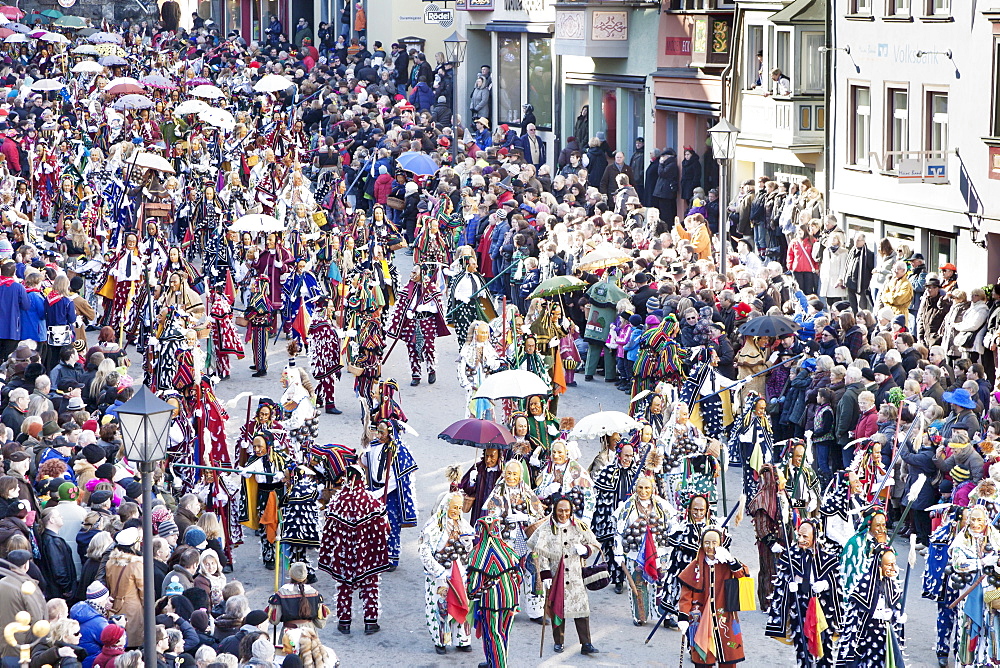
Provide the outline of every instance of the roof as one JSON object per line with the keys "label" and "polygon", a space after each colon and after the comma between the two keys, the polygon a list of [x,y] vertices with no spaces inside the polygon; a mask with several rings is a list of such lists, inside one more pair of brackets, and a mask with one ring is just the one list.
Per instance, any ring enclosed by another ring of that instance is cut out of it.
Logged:
{"label": "roof", "polygon": [[770,17],[770,21],[775,24],[821,23],[825,22],[826,6],[826,0],[793,0],[790,4]]}

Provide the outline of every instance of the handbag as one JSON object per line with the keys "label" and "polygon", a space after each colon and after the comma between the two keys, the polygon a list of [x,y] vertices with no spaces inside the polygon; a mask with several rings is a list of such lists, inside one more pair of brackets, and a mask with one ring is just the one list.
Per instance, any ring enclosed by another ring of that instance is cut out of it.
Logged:
{"label": "handbag", "polygon": [[582,576],[583,582],[586,588],[591,591],[599,591],[607,587],[610,583],[610,574],[608,565],[605,560],[601,551],[599,550],[593,564],[582,566]]}
{"label": "handbag", "polygon": [[59,347],[70,345],[74,339],[74,335],[73,328],[69,325],[51,325],[47,327],[47,343],[52,346]]}
{"label": "handbag", "polygon": [[386,203],[388,207],[394,210],[403,210],[405,205],[404,200],[401,198],[393,196],[387,196]]}
{"label": "handbag", "polygon": [[955,345],[961,347],[969,347],[973,344],[976,331],[962,331],[955,334],[954,341]]}
{"label": "handbag", "polygon": [[756,599],[754,593],[754,579],[748,575],[743,577],[726,579],[724,583],[724,607],[726,611],[733,612],[756,611]]}
{"label": "handbag", "polygon": [[235,325],[241,327],[248,327],[249,323],[248,319],[244,316],[240,315],[236,315],[234,319]]}
{"label": "handbag", "polygon": [[717,486],[713,477],[701,475],[692,476],[690,461],[685,458],[683,479],[676,493],[678,507],[686,507],[690,501],[694,496],[703,495],[707,497],[711,503],[716,503],[718,494]]}

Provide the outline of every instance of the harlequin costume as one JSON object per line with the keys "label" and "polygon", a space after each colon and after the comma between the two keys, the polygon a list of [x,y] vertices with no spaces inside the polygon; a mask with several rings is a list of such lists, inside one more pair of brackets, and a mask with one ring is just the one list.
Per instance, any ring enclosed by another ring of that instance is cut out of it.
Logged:
{"label": "harlequin costume", "polygon": [[261,377],[267,374],[267,348],[268,338],[276,326],[275,317],[277,308],[268,295],[269,285],[268,280],[261,276],[255,282],[249,298],[246,303],[244,314],[248,324],[245,340],[251,343],[254,361],[253,368],[255,377]]}
{"label": "harlequin costume", "polygon": [[378,379],[381,373],[382,359],[386,343],[386,337],[384,328],[376,312],[364,321],[360,328],[357,343],[357,351],[352,364],[362,370],[355,378],[355,393],[362,398],[371,398],[372,386]]}
{"label": "harlequin costume", "polygon": [[266,445],[264,454],[255,454],[242,469],[243,482],[240,494],[241,515],[240,520],[243,525],[257,532],[261,539],[261,556],[266,568],[274,569],[276,557],[275,544],[278,534],[278,513],[284,499],[284,484],[281,477],[267,474],[283,474],[288,460],[274,448],[274,436],[265,430],[256,435],[264,438]]}
{"label": "harlequin costume", "polygon": [[389,556],[393,570],[398,564],[401,544],[400,533],[402,528],[416,526],[417,514],[412,485],[411,474],[419,468],[401,437],[402,424],[393,420],[384,420],[379,424],[385,424],[389,430],[389,443],[383,443],[376,439],[369,444],[369,449],[360,457],[367,473],[366,485],[370,492],[381,495],[386,505],[388,519],[390,524],[389,545]]}
{"label": "harlequin costume", "polygon": [[300,562],[306,563],[310,574],[314,576],[315,570],[308,557],[308,551],[320,547],[319,522],[319,488],[314,471],[307,466],[297,466],[293,472],[293,482],[285,497],[282,527],[282,544],[289,547],[289,563]]}
{"label": "harlequin costume", "polygon": [[317,303],[318,307],[309,329],[308,344],[312,373],[316,381],[315,391],[317,407],[321,407],[326,413],[337,414],[341,412],[336,406],[335,395],[335,381],[339,379],[341,374],[341,341],[337,328],[329,318],[325,298]]}
{"label": "harlequin costume", "polygon": [[784,514],[788,511],[784,491],[779,489],[776,468],[771,464],[765,464],[761,469],[758,490],[755,496],[748,503],[746,509],[753,522],[759,561],[759,576],[757,582],[757,592],[760,610],[766,610],[774,585],[776,550],[785,549],[787,531]]}
{"label": "harlequin costume", "polygon": [[351,606],[353,594],[356,590],[364,604],[364,618],[367,634],[378,631],[380,573],[389,569],[388,542],[389,526],[385,506],[379,498],[366,491],[363,480],[364,472],[353,466],[348,469],[343,488],[331,501],[328,507],[319,559],[319,568],[330,575],[338,584],[337,602],[338,628],[342,633],[349,633],[352,616]]}
{"label": "harlequin costume", "polygon": [[[616,533],[614,514],[618,507],[631,496],[637,469],[634,458],[627,467],[618,459],[600,471],[593,480],[596,497],[592,528],[605,556],[614,555],[614,548]],[[621,567],[615,560],[611,559],[608,564],[612,581],[617,585],[624,581],[624,572]]]}
{"label": "harlequin costume", "polygon": [[468,559],[468,595],[473,604],[476,635],[482,637],[484,654],[489,668],[506,668],[509,632],[517,609],[522,579],[518,555],[501,534],[504,525],[503,520],[493,517],[479,519],[476,526],[477,539]]}
{"label": "harlequin costume", "polygon": [[422,366],[426,365],[429,383],[434,383],[436,379],[436,338],[450,336],[451,333],[445,321],[442,301],[442,297],[430,279],[422,275],[419,280],[411,279],[403,289],[390,315],[386,335],[405,342],[410,363],[412,380],[419,382],[422,376]]}
{"label": "harlequin costume", "polygon": [[216,373],[220,378],[225,379],[230,376],[231,368],[230,356],[235,355],[239,360],[244,358],[244,349],[234,325],[232,303],[226,294],[219,292],[213,292],[211,299],[209,314],[212,320],[211,337]]}
{"label": "harlequin costume", "polygon": [[885,576],[882,571],[882,555],[890,549],[879,544],[865,565],[867,569],[847,599],[843,627],[844,631],[839,644],[838,665],[855,666],[859,668],[883,668],[889,665],[906,666],[902,652],[904,613],[902,609],[902,594],[897,576]]}
{"label": "harlequin costume", "polygon": [[956,617],[956,611],[952,605],[961,592],[957,587],[960,583],[950,576],[950,547],[961,528],[962,518],[965,508],[953,504],[946,512],[941,524],[931,533],[922,582],[922,596],[936,602],[937,608],[936,628],[937,632],[936,651],[939,662],[943,661],[947,665],[948,656],[952,648]]}
{"label": "harlequin costume", "polygon": [[[676,510],[667,500],[654,494],[648,501],[641,500],[636,492],[617,508],[614,515],[615,532],[614,557],[617,565],[631,576],[631,582],[628,588],[633,622],[636,626],[643,624],[655,613],[655,603],[658,593],[658,585],[668,551],[669,529],[676,515]],[[643,567],[638,560],[644,557],[643,549],[650,549],[654,557],[654,562]],[[657,575],[651,578],[647,569],[651,569]],[[647,546],[647,540],[653,544]]]}

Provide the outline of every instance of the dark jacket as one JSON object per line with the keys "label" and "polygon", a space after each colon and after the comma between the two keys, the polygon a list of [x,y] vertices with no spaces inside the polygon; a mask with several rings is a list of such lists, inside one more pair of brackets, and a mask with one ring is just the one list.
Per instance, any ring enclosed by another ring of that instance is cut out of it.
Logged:
{"label": "dark jacket", "polygon": [[70,546],[57,533],[47,529],[39,538],[39,547],[42,557],[39,564],[46,582],[45,593],[47,598],[62,598],[68,601],[72,600],[76,589],[77,582],[74,559]]}
{"label": "dark jacket", "polygon": [[913,508],[917,510],[925,510],[938,501],[938,492],[932,482],[937,472],[937,468],[934,462],[935,458],[935,447],[929,443],[914,453],[911,442],[907,441],[903,445],[900,450],[901,457],[908,467],[908,476],[906,486],[907,494],[922,473],[927,477],[926,482],[923,486],[913,504]]}
{"label": "dark jacket", "polygon": [[838,445],[844,446],[852,440],[851,434],[857,424],[860,415],[858,403],[858,397],[865,388],[864,382],[859,382],[847,386],[843,395],[837,405],[835,426]]}
{"label": "dark jacket", "polygon": [[[675,156],[667,156],[666,160],[661,159],[658,166],[658,173],[657,182],[653,192],[653,196],[660,199],[676,199],[679,190],[680,178],[680,174]],[[664,215],[662,211],[660,215]]]}
{"label": "dark jacket", "polygon": [[875,262],[874,252],[864,246],[860,248],[852,246],[847,257],[845,284],[847,289],[853,293],[859,294],[866,293],[869,289]]}
{"label": "dark jacket", "polygon": [[656,187],[658,180],[659,165],[658,160],[651,160],[647,165],[645,170],[644,185],[640,195],[641,201],[644,206],[648,207],[653,205],[653,193]]}
{"label": "dark jacket", "polygon": [[70,611],[70,617],[80,623],[81,631],[80,644],[88,655],[83,661],[83,668],[89,668],[101,650],[100,636],[104,629],[109,623],[107,619],[84,600],[73,605]]}
{"label": "dark jacket", "polygon": [[20,340],[21,330],[21,313],[29,309],[30,305],[27,293],[23,285],[17,282],[13,282],[6,285],[0,286],[0,313],[4,313],[4,317],[0,319],[0,339]]}
{"label": "dark jacket", "polygon": [[937,296],[933,297],[926,293],[921,300],[916,319],[917,327],[917,339],[925,342],[928,347],[941,344],[944,334],[943,330],[945,322],[951,303],[945,296],[943,292],[939,290]]}
{"label": "dark jacket", "polygon": [[435,104],[431,110],[432,118],[432,122],[436,124],[447,125],[451,125],[452,112],[451,105],[438,102],[440,103]]}
{"label": "dark jacket", "polygon": [[680,184],[680,194],[682,199],[690,201],[693,197],[693,192],[695,188],[701,186],[702,178],[702,170],[699,156],[694,152],[691,158],[682,160],[682,166]]}
{"label": "dark jacket", "polygon": [[618,188],[616,180],[618,175],[623,173],[628,176],[630,185],[635,185],[635,178],[634,173],[630,166],[626,163],[622,164],[620,169],[615,162],[611,162],[604,171],[599,188],[600,192],[605,195],[610,197]]}
{"label": "dark jacket", "polygon": [[605,170],[608,164],[608,157],[606,151],[600,146],[591,146],[585,151],[589,161],[587,166],[588,172],[588,185],[599,187]]}

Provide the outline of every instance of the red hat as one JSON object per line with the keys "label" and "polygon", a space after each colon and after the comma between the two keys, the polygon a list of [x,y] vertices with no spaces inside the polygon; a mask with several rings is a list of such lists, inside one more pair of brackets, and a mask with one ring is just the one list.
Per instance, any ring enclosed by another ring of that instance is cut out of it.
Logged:
{"label": "red hat", "polygon": [[498,155],[503,156],[507,156],[508,154],[508,150],[506,147],[502,148],[498,151]]}
{"label": "red hat", "polygon": [[398,102],[398,101],[403,100],[405,99],[403,95],[401,94],[397,94],[394,98],[394,100]]}
{"label": "red hat", "polygon": [[752,311],[752,307],[750,305],[743,302],[739,302],[732,307],[738,313],[742,315],[748,315]]}
{"label": "red hat", "polygon": [[949,270],[957,272],[957,268],[954,264],[950,263],[946,263],[939,268],[942,270]]}
{"label": "red hat", "polygon": [[501,124],[500,127],[505,133],[508,131],[509,131],[509,126],[506,124]]}
{"label": "red hat", "polygon": [[119,641],[125,634],[125,629],[115,624],[109,624],[101,631],[100,640],[102,645],[113,645]]}
{"label": "red hat", "polygon": [[83,423],[82,428],[84,430],[90,431],[96,434],[98,430],[98,424],[97,420],[93,419],[89,419]]}
{"label": "red hat", "polygon": [[447,148],[450,147],[451,142],[450,141],[448,137],[442,136],[438,138],[438,144],[443,147]]}
{"label": "red hat", "polygon": [[260,62],[255,60],[254,60],[249,63],[248,67],[254,69],[256,69],[260,67]]}

